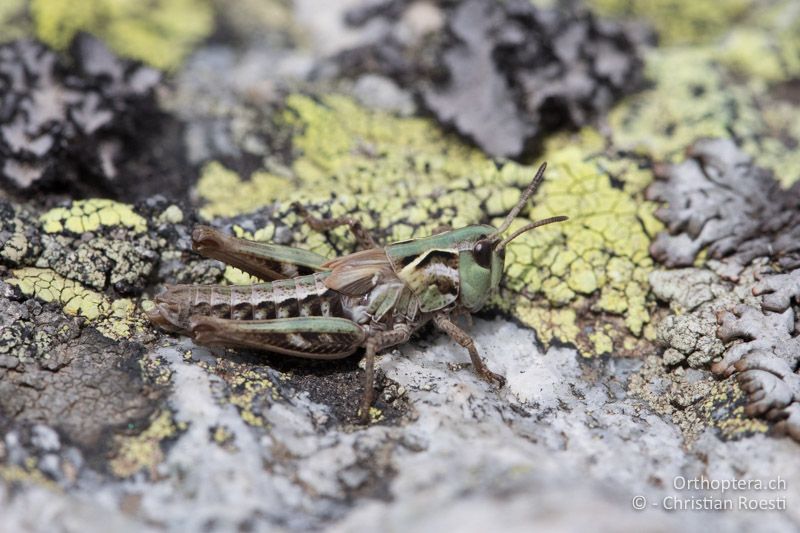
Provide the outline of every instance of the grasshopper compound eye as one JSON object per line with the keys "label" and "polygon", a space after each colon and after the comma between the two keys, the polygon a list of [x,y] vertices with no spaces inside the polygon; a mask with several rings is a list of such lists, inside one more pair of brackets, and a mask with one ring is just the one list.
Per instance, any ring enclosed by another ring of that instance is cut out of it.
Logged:
{"label": "grasshopper compound eye", "polygon": [[472,254],[474,259],[478,265],[484,268],[489,269],[491,265],[492,243],[489,239],[480,239],[475,245],[472,251]]}

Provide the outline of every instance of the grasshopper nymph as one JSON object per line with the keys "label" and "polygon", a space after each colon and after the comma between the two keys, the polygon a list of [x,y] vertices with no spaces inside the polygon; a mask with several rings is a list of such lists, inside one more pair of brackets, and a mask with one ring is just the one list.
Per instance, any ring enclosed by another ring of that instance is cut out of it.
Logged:
{"label": "grasshopper nymph", "polygon": [[170,331],[190,335],[199,344],[248,348],[308,358],[333,359],[346,357],[362,346],[366,351],[365,389],[359,415],[366,423],[373,399],[374,357],[380,350],[406,342],[414,331],[431,321],[468,351],[477,374],[501,387],[506,379],[488,369],[479,355],[472,338],[452,321],[452,316],[479,311],[499,285],[503,271],[506,245],[519,235],[537,227],[568,219],[560,216],[529,223],[503,239],[502,235],[541,183],[546,165],[544,163],[499,228],[481,224],[441,232],[428,237],[379,246],[354,218],[318,219],[296,206],[312,229],[322,231],[347,224],[359,242],[361,251],[330,260],[312,252],[279,245],[253,242],[224,235],[208,226],[195,227],[192,236],[194,250],[204,256],[224,261],[266,282],[247,286],[197,285],[170,286],[155,298],[155,305],[148,315],[152,323]]}

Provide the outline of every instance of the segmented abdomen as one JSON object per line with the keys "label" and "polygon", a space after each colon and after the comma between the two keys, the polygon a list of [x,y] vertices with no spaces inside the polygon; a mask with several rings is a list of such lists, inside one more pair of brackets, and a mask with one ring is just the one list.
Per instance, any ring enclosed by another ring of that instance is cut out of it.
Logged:
{"label": "segmented abdomen", "polygon": [[263,320],[312,316],[324,317],[341,316],[342,310],[341,295],[327,288],[323,282],[330,273],[322,272],[268,283],[241,286],[203,285],[178,285],[168,287],[166,291],[155,298],[156,308],[150,317],[170,329],[188,331],[191,316],[208,316],[237,320]]}

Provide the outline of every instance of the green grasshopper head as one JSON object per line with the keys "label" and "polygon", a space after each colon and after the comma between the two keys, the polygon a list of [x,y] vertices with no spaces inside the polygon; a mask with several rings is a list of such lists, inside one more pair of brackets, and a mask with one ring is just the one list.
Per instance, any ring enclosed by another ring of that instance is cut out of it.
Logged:
{"label": "green grasshopper head", "polygon": [[421,311],[430,312],[442,309],[457,302],[469,311],[477,311],[486,303],[492,291],[497,289],[502,278],[506,245],[521,234],[544,225],[565,220],[565,216],[554,217],[529,223],[506,237],[502,236],[541,183],[546,165],[542,164],[517,204],[508,214],[499,228],[487,225],[473,225],[437,234],[430,237],[395,243],[386,247],[386,252],[398,276],[410,287],[420,300]]}

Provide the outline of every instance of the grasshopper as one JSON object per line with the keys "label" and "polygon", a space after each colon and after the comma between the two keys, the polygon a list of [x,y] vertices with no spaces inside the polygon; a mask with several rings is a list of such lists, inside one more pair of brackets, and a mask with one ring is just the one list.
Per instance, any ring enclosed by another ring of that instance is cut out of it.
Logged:
{"label": "grasshopper", "polygon": [[171,285],[155,298],[149,317],[152,323],[169,331],[191,336],[199,344],[253,349],[308,358],[331,359],[347,357],[361,347],[365,348],[364,391],[360,411],[361,420],[367,423],[374,393],[374,358],[379,351],[408,341],[412,333],[430,321],[468,351],[476,374],[501,388],[506,380],[484,364],[471,337],[453,322],[454,317],[479,311],[499,285],[503,272],[506,245],[521,234],[544,225],[568,219],[564,215],[529,223],[505,238],[501,237],[543,180],[546,164],[542,164],[519,200],[498,229],[486,224],[442,231],[429,237],[397,242],[381,248],[354,217],[321,219],[311,216],[303,207],[293,204],[313,230],[324,231],[347,225],[358,241],[359,251],[331,260],[309,251],[230,237],[208,226],[197,226],[192,232],[193,250],[204,256],[220,260],[265,281],[248,286],[194,285]]}

